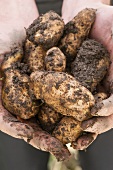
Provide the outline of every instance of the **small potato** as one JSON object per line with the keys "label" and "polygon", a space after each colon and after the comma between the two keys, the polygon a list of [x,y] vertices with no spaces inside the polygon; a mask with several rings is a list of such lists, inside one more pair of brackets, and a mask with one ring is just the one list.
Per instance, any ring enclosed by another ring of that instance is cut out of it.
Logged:
{"label": "small potato", "polygon": [[79,126],[81,126],[81,122],[78,121],[71,117],[65,117],[67,116],[63,117],[54,130],[52,134],[55,138],[59,139],[63,144],[67,144],[73,142],[71,141],[76,141],[77,138],[81,135],[82,131],[81,127]]}
{"label": "small potato", "polygon": [[39,114],[37,116],[39,120],[40,124],[41,122],[41,127],[45,130],[50,133],[52,132],[56,125],[61,119],[63,117],[60,113],[56,112],[56,111],[46,104],[44,103],[40,108]]}
{"label": "small potato", "polygon": [[33,72],[39,70],[43,70],[45,69],[44,60],[46,53],[44,49],[40,46],[37,46],[35,45],[27,39],[25,45],[25,57],[24,62],[28,64],[30,71],[31,72]]}
{"label": "small potato", "polygon": [[46,49],[48,49],[52,47],[56,46],[61,37],[63,33],[64,27],[64,23],[62,19],[58,14],[53,11],[50,11],[45,14],[40,16],[35,20],[34,21],[29,27],[26,31],[27,37],[30,41],[37,45],[40,45]]}
{"label": "small potato", "polygon": [[23,49],[20,45],[19,47],[13,47],[15,48],[11,49],[11,52],[4,55],[4,59],[1,66],[1,71],[4,72],[6,72],[4,71],[12,67],[12,65],[18,62],[22,62],[21,61],[23,57]]}
{"label": "small potato", "polygon": [[60,39],[59,47],[61,50],[65,55],[67,59],[67,63],[68,63],[72,62],[75,58],[77,53],[77,51],[81,44],[88,35],[92,25],[94,22],[96,15],[96,11],[95,9],[87,8],[79,12],[70,22],[66,24],[64,34],[61,40]]}
{"label": "small potato", "polygon": [[64,72],[66,67],[66,58],[59,48],[55,47],[51,48],[51,49],[47,51],[45,59],[45,64],[47,72],[48,71],[53,71]]}
{"label": "small potato", "polygon": [[90,39],[88,39],[82,43],[82,45],[79,50],[76,58],[72,64],[71,68],[71,72],[72,74],[81,84],[82,85],[92,92],[94,91],[97,85],[104,77],[107,72],[107,71],[109,67],[110,62],[109,57],[109,55],[106,49],[101,44],[94,40]]}
{"label": "small potato", "polygon": [[63,72],[46,72],[38,71],[33,73],[32,73],[30,77],[34,87],[34,93],[37,99],[42,99],[50,106],[56,111],[62,114],[67,116],[71,116],[75,118],[80,121],[82,121],[89,118],[90,116],[90,109],[95,103],[95,101],[93,95],[84,87],[80,85],[78,81],[73,77]]}

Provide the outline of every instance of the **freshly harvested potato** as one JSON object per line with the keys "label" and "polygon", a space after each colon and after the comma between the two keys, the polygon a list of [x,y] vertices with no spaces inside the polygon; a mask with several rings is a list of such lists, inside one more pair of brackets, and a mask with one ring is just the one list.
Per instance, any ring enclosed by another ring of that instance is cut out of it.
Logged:
{"label": "freshly harvested potato", "polygon": [[67,116],[63,117],[54,130],[52,134],[55,138],[59,139],[63,144],[67,144],[73,142],[71,141],[76,141],[76,140],[81,134],[82,133],[81,122],[78,121],[72,117],[65,117]]}
{"label": "freshly harvested potato", "polygon": [[38,71],[33,73],[32,73],[30,77],[32,82],[33,82],[34,93],[37,99],[42,99],[50,106],[56,111],[62,114],[67,116],[71,116],[75,118],[80,121],[82,121],[89,118],[90,116],[90,111],[91,107],[95,104],[95,101],[93,96],[85,87],[81,86],[77,80],[73,77],[63,72],[48,72]]}
{"label": "freshly harvested potato", "polygon": [[4,59],[1,66],[1,71],[4,72],[6,72],[4,71],[12,67],[12,65],[18,62],[22,62],[21,61],[23,57],[23,50],[21,46],[17,47],[15,46],[12,50],[11,48],[11,52],[4,55]]}
{"label": "freshly harvested potato", "polygon": [[96,41],[92,39],[87,39],[89,40],[84,41],[81,46],[79,50],[76,58],[72,64],[71,69],[72,74],[81,84],[82,85],[92,92],[94,91],[97,85],[104,77],[107,72],[107,71],[109,67],[110,62],[109,61],[109,55],[107,51],[103,46],[103,45]]}
{"label": "freshly harvested potato", "polygon": [[22,57],[20,48],[12,51],[16,51],[15,52],[7,54],[7,56],[3,62],[1,67],[4,75],[4,80],[2,90],[2,102],[4,107],[10,112],[24,119],[28,119],[32,117],[37,114],[38,110],[39,110],[38,106],[38,102],[34,96],[32,92],[32,87],[30,87],[30,80],[28,76],[24,73],[25,71],[22,63],[23,70],[19,70],[18,67],[20,67],[21,63],[17,63],[21,60],[21,56]]}
{"label": "freshly harvested potato", "polygon": [[39,108],[38,107],[38,102],[32,100],[32,99],[30,95],[29,77],[26,75],[22,75],[20,71],[16,69],[9,69],[9,70],[5,72],[5,77],[6,75],[4,82],[2,90],[2,101],[3,105],[7,110],[13,114],[14,114],[24,119],[28,119],[34,116],[38,113]]}
{"label": "freshly harvested potato", "polygon": [[50,11],[45,14],[40,16],[35,20],[34,21],[29,27],[26,31],[27,37],[30,41],[37,45],[40,45],[46,49],[48,49],[52,47],[56,46],[61,37],[63,33],[64,27],[64,23],[62,19],[58,14],[53,11]]}
{"label": "freshly harvested potato", "polygon": [[65,55],[67,59],[67,63],[68,63],[72,62],[75,58],[77,53],[77,51],[81,44],[88,35],[92,25],[94,23],[96,15],[96,10],[91,8],[86,8],[79,12],[70,22],[66,24],[64,33],[62,39],[60,40],[59,47],[61,50]]}
{"label": "freshly harvested potato", "polygon": [[46,104],[44,103],[40,108],[39,114],[37,116],[41,125],[42,128],[48,132],[51,133],[57,124],[61,119],[63,116],[59,113],[57,112],[52,108]]}
{"label": "freshly harvested potato", "polygon": [[40,46],[37,46],[35,45],[27,39],[25,43],[25,57],[24,62],[28,64],[30,71],[33,72],[39,70],[43,70],[45,69],[44,60],[46,53],[44,49]]}
{"label": "freshly harvested potato", "polygon": [[50,49],[49,49],[46,54],[45,61],[46,70],[49,71],[53,71],[64,72],[66,67],[66,57],[65,56],[58,47],[54,47]]}

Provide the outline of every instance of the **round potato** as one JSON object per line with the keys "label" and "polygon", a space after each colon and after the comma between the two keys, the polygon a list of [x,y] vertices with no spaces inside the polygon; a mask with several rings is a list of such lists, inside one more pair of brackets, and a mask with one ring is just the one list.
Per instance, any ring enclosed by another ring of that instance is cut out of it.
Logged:
{"label": "round potato", "polygon": [[63,33],[64,27],[64,23],[62,19],[58,14],[53,11],[50,11],[46,13],[45,14],[40,16],[35,20],[34,21],[29,27],[26,31],[27,37],[27,38],[35,44],[38,45],[40,45],[46,49],[48,49],[57,45]]}
{"label": "round potato", "polygon": [[48,132],[51,133],[57,124],[61,119],[63,117],[60,113],[56,112],[56,111],[46,104],[44,103],[40,108],[39,114],[37,116],[40,122],[42,128]]}
{"label": "round potato", "polygon": [[82,131],[81,127],[79,126],[81,126],[81,122],[80,122],[76,120],[72,117],[65,117],[67,116],[63,117],[62,119],[58,124],[54,130],[52,134],[53,136],[60,140],[63,144],[67,144],[73,142],[74,140],[75,142],[77,138],[81,135]]}
{"label": "round potato", "polygon": [[54,48],[49,49],[46,54],[45,61],[46,70],[49,71],[53,71],[64,72],[66,67],[66,58],[59,48],[57,47],[52,47]]}

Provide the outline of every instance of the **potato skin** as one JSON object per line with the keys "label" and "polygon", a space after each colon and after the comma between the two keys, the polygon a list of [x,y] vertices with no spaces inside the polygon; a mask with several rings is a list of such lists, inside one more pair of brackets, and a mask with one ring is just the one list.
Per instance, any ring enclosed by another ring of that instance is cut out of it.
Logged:
{"label": "potato skin", "polygon": [[17,47],[15,46],[12,50],[11,48],[11,52],[4,55],[4,59],[2,63],[1,68],[2,73],[6,71],[8,69],[12,67],[12,65],[13,65],[18,62],[22,62],[21,61],[23,57],[23,48],[21,46]]}
{"label": "potato skin", "polygon": [[67,58],[67,63],[69,63],[73,61],[76,56],[78,48],[79,48],[81,44],[88,35],[92,25],[94,22],[96,15],[96,11],[95,9],[87,8],[79,12],[70,22],[66,24],[64,33],[62,39],[60,40],[59,47],[64,54]]}
{"label": "potato skin", "polygon": [[64,23],[62,19],[58,14],[53,11],[50,11],[46,13],[45,14],[40,16],[35,20],[34,21],[29,27],[26,31],[27,37],[27,38],[35,44],[38,45],[40,45],[46,49],[48,49],[54,46],[56,46],[61,37],[63,33],[64,27]]}
{"label": "potato skin", "polygon": [[58,47],[54,47],[50,49],[49,49],[46,54],[45,61],[46,70],[49,71],[53,71],[64,72],[66,67],[66,57],[65,56]]}
{"label": "potato skin", "polygon": [[39,70],[43,70],[45,69],[44,60],[46,53],[44,49],[40,46],[37,46],[35,45],[27,39],[25,43],[25,49],[24,47],[25,51],[25,57],[24,62],[28,64],[30,71],[31,72],[33,72]]}
{"label": "potato skin", "polygon": [[93,95],[84,87],[80,85],[78,81],[73,77],[63,72],[45,72],[40,71],[32,73],[30,77],[34,87],[34,93],[37,99],[42,99],[55,110],[60,113],[67,116],[71,116],[75,118],[80,121],[82,121],[89,118],[90,116],[90,108],[94,105],[95,101]]}
{"label": "potato skin", "polygon": [[3,105],[7,110],[13,114],[14,114],[24,119],[28,119],[34,116],[38,113],[39,108],[36,106],[38,106],[38,102],[37,101],[33,101],[31,96],[30,95],[30,88],[29,83],[30,81],[28,76],[23,74],[23,76],[20,71],[16,69],[9,69],[9,70],[5,72],[5,76],[6,76],[3,84],[2,93],[2,101]]}
{"label": "potato skin", "polygon": [[57,124],[61,119],[63,116],[59,113],[57,112],[52,108],[45,103],[40,107],[40,110],[37,116],[40,123],[41,123],[41,127],[48,132],[51,133]]}
{"label": "potato skin", "polygon": [[81,122],[80,122],[76,120],[72,117],[65,117],[67,116],[63,117],[54,130],[52,134],[55,138],[59,139],[63,144],[67,144],[73,142],[74,140],[75,142],[77,138],[81,135],[82,131],[81,127],[79,126],[81,126]]}
{"label": "potato skin", "polygon": [[92,92],[94,91],[97,85],[104,77],[107,72],[107,71],[109,67],[110,62],[109,57],[109,55],[107,51],[103,46],[103,45],[96,41],[92,39],[87,39],[89,40],[84,41],[81,46],[79,50],[76,58],[72,64],[71,67],[71,72],[72,74],[81,84],[82,85]]}

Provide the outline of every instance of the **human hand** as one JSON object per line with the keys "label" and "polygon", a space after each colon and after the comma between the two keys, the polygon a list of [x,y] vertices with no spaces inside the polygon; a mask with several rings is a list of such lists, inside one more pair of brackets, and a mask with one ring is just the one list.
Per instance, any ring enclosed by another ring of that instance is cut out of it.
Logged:
{"label": "human hand", "polygon": [[[55,156],[60,161],[65,159],[68,158],[69,154],[68,150],[63,146],[63,144],[53,137],[51,136],[40,128],[37,122],[33,121],[20,121],[6,110],[2,105],[1,95],[2,83],[2,77],[0,72],[0,130],[5,133],[13,137],[20,139],[22,139],[33,146],[34,147],[41,150],[49,152]],[[15,43],[17,45],[22,43],[22,42],[25,38],[25,31],[24,27],[28,27],[32,22],[38,15],[38,14],[37,10],[32,10],[32,15],[30,14],[30,17],[24,18],[24,20],[22,20],[23,16],[22,12],[22,17],[20,12],[17,16],[17,11],[13,10],[12,14],[16,17],[12,18],[11,13],[11,8],[10,11],[9,20],[7,15],[7,21],[6,18],[0,20],[0,33],[1,31],[0,38],[0,68],[2,62],[4,58],[4,54],[10,51],[10,50],[13,46]],[[29,16],[30,11],[31,12],[29,8],[28,12],[27,10]],[[15,16],[13,12],[15,11]],[[27,15],[27,13],[24,14]]]}
{"label": "human hand", "polygon": [[[95,113],[93,111],[91,114],[96,117],[94,117],[82,123],[82,127],[85,132],[89,132],[78,138],[78,139],[74,144],[73,142],[73,146],[75,149],[82,150],[86,148],[95,140],[98,135],[99,134],[103,133],[113,128],[113,97],[112,93],[113,83],[113,48],[112,50],[113,42],[112,38],[113,26],[113,21],[112,23],[113,17],[113,7],[106,5],[101,2],[101,0],[95,0],[97,1],[92,0],[86,1],[87,0],[73,1],[72,3],[67,0],[68,1],[64,1],[62,12],[62,15],[66,23],[72,19],[78,12],[87,7],[88,8],[93,8],[97,9],[95,22],[90,33],[90,37],[97,40],[98,41],[104,45],[108,50],[110,54],[110,56],[111,64],[107,75],[103,85],[106,90],[111,93],[109,98],[101,102],[102,108]],[[71,4],[71,8],[70,6],[69,4]]]}

